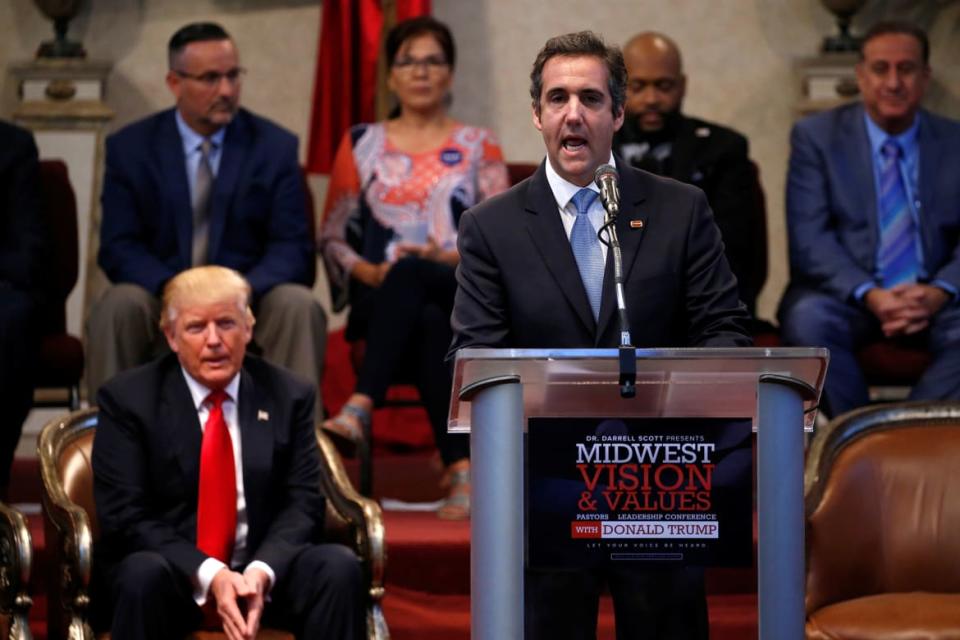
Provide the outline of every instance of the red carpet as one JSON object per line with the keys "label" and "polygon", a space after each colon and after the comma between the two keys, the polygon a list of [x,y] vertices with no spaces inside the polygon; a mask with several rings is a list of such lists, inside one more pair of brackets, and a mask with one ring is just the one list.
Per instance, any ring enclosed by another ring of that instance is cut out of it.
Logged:
{"label": "red carpet", "polygon": [[[384,600],[384,609],[393,640],[470,640],[469,595],[434,595],[391,585]],[[756,596],[749,594],[709,597],[710,640],[752,640],[757,639]],[[615,640],[612,604],[608,597],[601,600],[597,640]]]}
{"label": "red carpet", "polygon": [[[384,610],[394,640],[468,640],[470,627],[469,528],[468,522],[447,522],[437,519],[432,513],[387,511],[385,515],[388,546],[387,585]],[[708,571],[707,579],[711,640],[749,640],[758,636],[754,571],[724,569]],[[614,639],[613,609],[609,597],[603,597],[597,639]]]}

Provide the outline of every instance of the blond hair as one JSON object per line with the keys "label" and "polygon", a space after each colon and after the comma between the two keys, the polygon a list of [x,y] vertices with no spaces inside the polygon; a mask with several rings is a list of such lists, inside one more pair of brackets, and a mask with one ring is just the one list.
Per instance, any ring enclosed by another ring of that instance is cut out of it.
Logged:
{"label": "blond hair", "polygon": [[234,299],[240,311],[244,313],[248,324],[251,328],[255,321],[250,305],[251,287],[244,277],[236,271],[222,266],[206,265],[185,270],[174,277],[164,287],[160,322],[161,328],[166,329],[172,326],[179,312],[185,304],[214,304]]}

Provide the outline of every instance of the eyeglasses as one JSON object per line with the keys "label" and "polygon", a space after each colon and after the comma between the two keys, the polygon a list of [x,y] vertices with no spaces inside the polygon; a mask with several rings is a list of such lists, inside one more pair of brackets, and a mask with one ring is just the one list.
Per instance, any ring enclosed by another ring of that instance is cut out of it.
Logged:
{"label": "eyeglasses", "polygon": [[424,58],[413,58],[407,57],[398,59],[393,63],[393,67],[405,70],[412,70],[418,68],[423,68],[427,70],[436,69],[449,66],[449,63],[441,56],[429,56]]}
{"label": "eyeglasses", "polygon": [[226,79],[229,84],[234,85],[240,84],[246,72],[246,68],[238,67],[223,73],[212,71],[201,74],[192,74],[179,70],[174,70],[174,73],[183,78],[190,79],[200,83],[211,90],[218,86],[223,79]]}

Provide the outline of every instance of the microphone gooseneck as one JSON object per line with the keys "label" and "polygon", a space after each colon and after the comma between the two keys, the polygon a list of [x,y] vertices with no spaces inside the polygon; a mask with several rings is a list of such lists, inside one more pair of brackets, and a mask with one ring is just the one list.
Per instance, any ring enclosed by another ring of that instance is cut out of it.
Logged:
{"label": "microphone gooseneck", "polygon": [[636,393],[636,351],[632,343],[629,327],[629,320],[626,308],[622,257],[615,225],[620,206],[619,177],[616,168],[609,164],[603,164],[595,172],[595,182],[600,190],[600,197],[606,212],[605,221],[598,234],[598,238],[611,249],[613,256],[614,282],[620,329],[620,344],[618,350],[620,395],[624,398],[633,398]]}

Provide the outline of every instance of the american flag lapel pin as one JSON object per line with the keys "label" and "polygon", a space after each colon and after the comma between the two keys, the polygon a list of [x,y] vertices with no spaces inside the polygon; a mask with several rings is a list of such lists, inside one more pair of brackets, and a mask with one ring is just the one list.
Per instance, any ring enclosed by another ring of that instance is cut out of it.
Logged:
{"label": "american flag lapel pin", "polygon": [[641,218],[636,220],[630,220],[629,225],[631,229],[642,229],[644,226],[644,222]]}
{"label": "american flag lapel pin", "polygon": [[257,415],[257,420],[260,421],[268,421],[269,419],[269,414],[267,411],[260,409],[262,410],[258,410]]}

